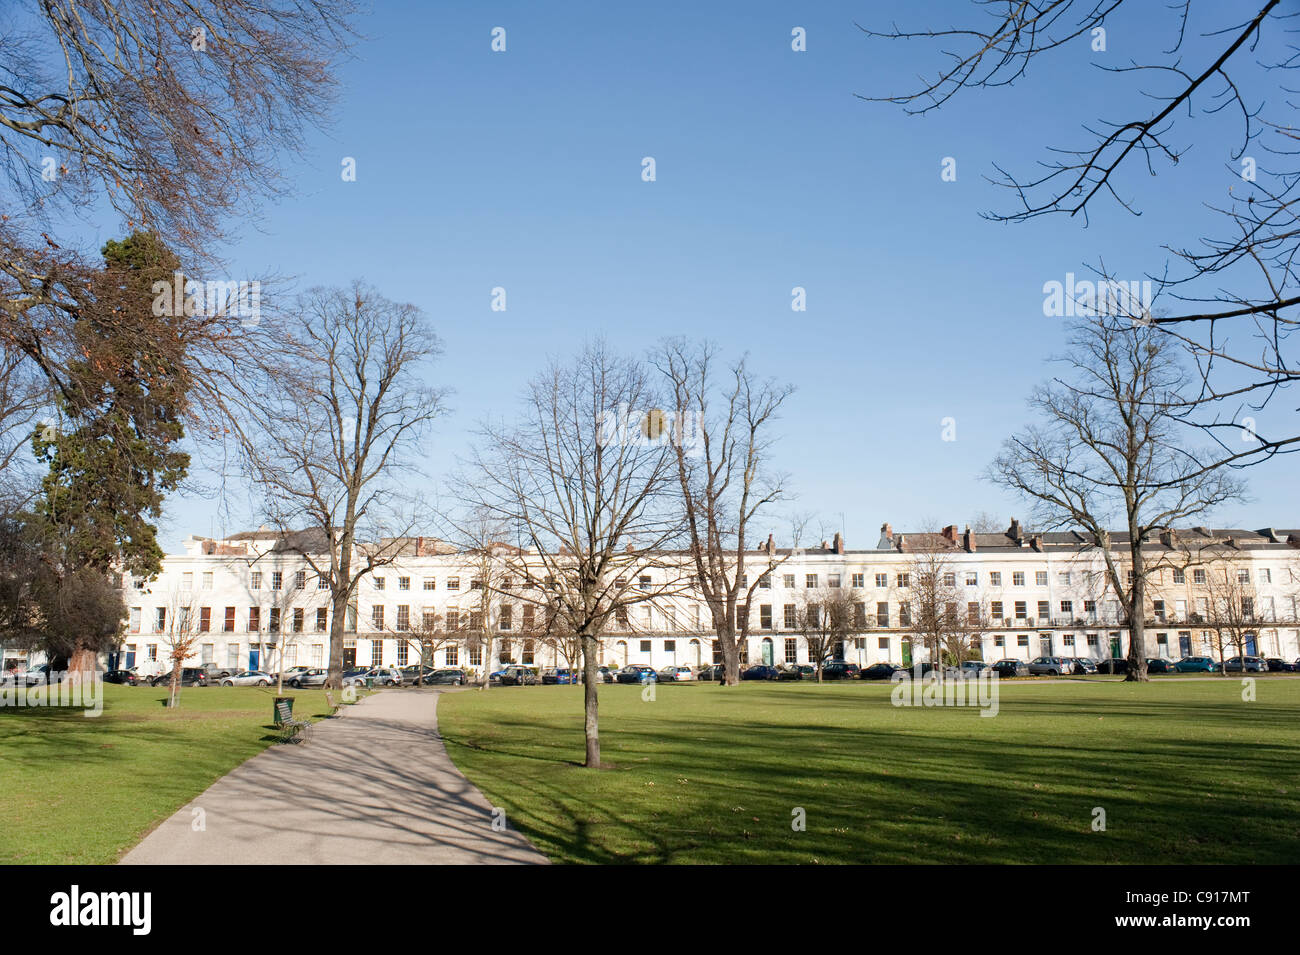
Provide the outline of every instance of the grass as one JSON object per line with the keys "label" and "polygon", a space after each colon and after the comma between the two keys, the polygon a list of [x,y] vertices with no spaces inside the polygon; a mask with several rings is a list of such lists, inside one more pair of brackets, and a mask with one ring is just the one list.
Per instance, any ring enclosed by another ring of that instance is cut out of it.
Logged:
{"label": "grass", "polygon": [[[582,768],[581,687],[556,686],[445,694],[439,702],[439,725],[454,762],[522,832],[555,861],[597,863],[1295,863],[1300,851],[1300,680],[1260,679],[1255,702],[1243,702],[1241,680],[1130,684],[1114,679],[1002,685],[999,715],[982,719],[974,709],[894,707],[886,684],[663,685],[648,703],[637,686],[603,686],[599,692],[602,758],[613,767],[596,772]],[[1106,831],[1092,831],[1095,806],[1106,812]],[[795,809],[806,811],[806,832],[792,831]]]}
{"label": "grass", "polygon": [[[89,719],[78,709],[0,707],[0,817],[6,821],[0,836],[0,864],[113,863],[152,829],[240,763],[271,745],[279,736],[272,723],[274,688],[189,688],[182,691],[180,708],[166,709],[167,689],[105,685],[103,715]],[[328,711],[322,690],[288,691],[295,699],[295,717],[323,717]]]}

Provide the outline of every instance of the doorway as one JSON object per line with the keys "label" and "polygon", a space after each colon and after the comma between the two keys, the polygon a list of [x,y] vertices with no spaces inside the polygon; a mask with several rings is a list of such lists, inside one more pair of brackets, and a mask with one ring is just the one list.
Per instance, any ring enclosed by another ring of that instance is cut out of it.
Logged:
{"label": "doorway", "polygon": [[356,669],[356,647],[345,647],[343,651],[343,666],[344,670]]}

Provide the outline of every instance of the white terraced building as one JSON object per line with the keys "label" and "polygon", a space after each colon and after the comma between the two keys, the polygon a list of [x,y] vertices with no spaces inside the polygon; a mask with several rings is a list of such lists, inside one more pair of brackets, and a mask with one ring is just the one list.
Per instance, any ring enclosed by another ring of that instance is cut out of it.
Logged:
{"label": "white terraced building", "polygon": [[[920,561],[941,561],[943,584],[966,603],[956,611],[970,619],[974,654],[988,661],[1049,655],[1103,658],[1128,652],[1119,603],[1105,582],[1100,551],[1078,532],[1031,534],[1014,521],[1005,533],[962,533],[953,525],[936,534],[895,533],[885,524],[875,548],[850,551],[839,536],[814,548],[782,549],[769,542],[746,557],[749,580],[756,580],[744,653],[749,662],[809,663],[808,644],[800,632],[801,609],[830,590],[843,590],[855,608],[853,632],[837,643],[835,656],[863,666],[881,661],[905,664],[925,656],[910,626],[916,601],[914,579]],[[302,531],[290,542],[265,529],[218,539],[191,537],[181,554],[167,556],[158,579],[122,581],[129,613],[121,648],[104,663],[160,673],[167,668],[168,635],[186,629],[198,633],[190,662],[251,669],[329,666],[330,595],[301,554]],[[444,631],[430,664],[478,670],[510,662],[546,667],[568,665],[554,647],[532,635],[535,605],[512,592],[509,581],[483,589],[480,559],[424,537],[401,541],[400,556],[362,579],[346,618],[344,666],[406,665],[420,660],[418,632]],[[1147,596],[1147,655],[1175,659],[1188,655],[1217,655],[1211,628],[1220,578],[1233,586],[1252,624],[1245,652],[1294,660],[1300,657],[1300,530],[1193,529],[1166,531],[1144,548],[1148,564],[1161,564]],[[718,662],[707,606],[692,594],[689,582],[673,597],[633,606],[602,638],[602,664],[695,665]],[[485,620],[494,635],[493,660],[484,662],[480,634]],[[1127,537],[1112,534],[1116,557],[1126,560]],[[644,585],[666,572],[661,566],[641,571]]]}

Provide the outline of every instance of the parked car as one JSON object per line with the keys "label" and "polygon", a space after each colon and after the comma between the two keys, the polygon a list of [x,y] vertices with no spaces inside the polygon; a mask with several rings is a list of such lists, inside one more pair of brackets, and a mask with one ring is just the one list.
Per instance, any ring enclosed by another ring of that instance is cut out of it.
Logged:
{"label": "parked car", "polygon": [[427,664],[412,664],[402,668],[403,685],[429,685],[431,677],[437,672],[436,668]]}
{"label": "parked car", "polygon": [[[275,681],[270,674],[263,671],[250,671],[247,670],[222,678],[219,685],[226,686],[269,686]],[[204,679],[206,683],[206,673]]]}
{"label": "parked car", "polygon": [[1295,664],[1291,664],[1280,658],[1272,657],[1274,658],[1264,658],[1268,668],[1268,672],[1294,672],[1298,669]]}
{"label": "parked car", "polygon": [[1210,657],[1202,656],[1186,656],[1174,663],[1174,671],[1179,672],[1199,672],[1214,673],[1219,671],[1219,664]]}
{"label": "parked car", "polygon": [[777,680],[779,677],[779,672],[775,666],[756,664],[746,668],[740,675],[741,681],[762,680]]}
{"label": "parked car", "polygon": [[648,665],[628,665],[620,669],[616,675],[617,682],[621,684],[657,682],[658,678],[656,671]]}
{"label": "parked car", "polygon": [[858,678],[861,668],[856,664],[840,661],[831,661],[822,667],[822,679],[827,680],[854,679]]}
{"label": "parked car", "polygon": [[615,682],[614,672],[607,666],[602,666],[597,669],[598,678],[598,682],[609,684]]}
{"label": "parked car", "polygon": [[797,665],[777,666],[779,681],[799,681],[803,679],[805,674],[801,668]]}
{"label": "parked car", "polygon": [[1028,667],[1030,675],[1051,675],[1056,676],[1073,674],[1073,663],[1062,657],[1043,656],[1035,659],[1029,663]]}
{"label": "parked car", "polygon": [[959,677],[979,677],[984,671],[989,669],[989,665],[982,661],[969,660],[961,662],[957,669]]}
{"label": "parked car", "polygon": [[1118,657],[1112,657],[1098,661],[1097,665],[1099,673],[1115,674],[1126,674],[1128,670],[1128,662],[1126,658]]}
{"label": "parked car", "polygon": [[581,675],[578,670],[570,668],[550,668],[542,672],[541,683],[549,685],[569,685],[581,683]]}
{"label": "parked car", "polygon": [[329,675],[328,670],[320,668],[312,668],[285,681],[288,685],[295,688],[306,688],[323,686]]}
{"label": "parked car", "polygon": [[1173,663],[1163,658],[1148,658],[1146,661],[1148,673],[1164,673],[1175,672]]}
{"label": "parked car", "polygon": [[63,669],[54,669],[51,664],[46,663],[30,668],[16,677],[15,682],[29,687],[34,686],[42,686],[52,682],[56,684],[61,683],[67,674]]}
{"label": "parked car", "polygon": [[990,666],[1002,678],[1026,676],[1030,673],[1028,665],[1024,661],[1010,658],[1003,658]]}
{"label": "parked car", "polygon": [[804,678],[808,678],[815,679],[817,671],[815,665],[805,663],[803,664],[795,664],[791,667],[798,670]]}
{"label": "parked car", "polygon": [[862,669],[859,675],[860,679],[867,680],[889,680],[893,678],[894,673],[901,671],[902,667],[891,663],[879,662]]}
{"label": "parked car", "polygon": [[697,681],[704,681],[719,682],[723,680],[725,676],[725,667],[721,664],[714,664],[701,668],[696,674]]}
{"label": "parked car", "polygon": [[437,670],[423,678],[424,685],[466,685],[468,681],[468,675],[463,669],[456,667],[450,667]]}
{"label": "parked car", "polygon": [[516,665],[505,668],[500,677],[501,686],[513,686],[536,685],[538,681],[537,673],[529,667]]}
{"label": "parked car", "polygon": [[283,681],[287,683],[299,674],[308,672],[311,668],[310,667],[298,665],[285,670],[281,676]]}
{"label": "parked car", "polygon": [[119,669],[114,669],[104,673],[103,678],[104,682],[123,685],[137,686],[143,682],[137,674],[129,670]]}
{"label": "parked car", "polygon": [[[212,685],[206,670],[198,667],[184,667],[181,672],[180,681],[180,686],[205,686]],[[157,687],[169,686],[172,678],[172,672],[168,671],[157,675],[150,681],[152,686]]]}
{"label": "parked car", "polygon": [[[216,663],[208,662],[199,665],[197,668],[204,671],[208,679],[209,683],[215,684],[222,678],[233,675],[240,672],[239,668],[231,667],[219,667]],[[307,669],[305,667],[296,669]]]}
{"label": "parked car", "polygon": [[394,667],[380,666],[362,670],[355,670],[344,676],[343,686],[353,685],[364,686],[368,680],[372,682],[374,686],[402,686],[404,681],[402,672]]}
{"label": "parked car", "polygon": [[1224,672],[1267,672],[1267,665],[1261,657],[1247,655],[1249,656],[1234,656],[1224,661],[1223,668]]}
{"label": "parked car", "polygon": [[695,674],[689,667],[683,666],[667,666],[659,670],[657,674],[657,680],[664,682],[683,682],[695,680]]}
{"label": "parked car", "polygon": [[1098,671],[1098,667],[1095,661],[1087,657],[1074,657],[1069,659],[1073,666],[1073,673],[1076,675],[1085,675],[1096,674]]}

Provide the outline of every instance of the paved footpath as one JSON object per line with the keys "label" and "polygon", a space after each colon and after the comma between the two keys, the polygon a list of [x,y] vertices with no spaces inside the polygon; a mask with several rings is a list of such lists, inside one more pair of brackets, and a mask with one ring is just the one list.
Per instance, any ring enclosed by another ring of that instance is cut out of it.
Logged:
{"label": "paved footpath", "polygon": [[[544,864],[548,860],[516,831],[493,831],[491,803],[452,765],[437,730],[436,706],[441,689],[383,690],[341,710],[343,716],[316,722],[307,744],[276,745],[243,763],[162,824],[121,860],[123,864]],[[195,832],[196,808],[202,809],[203,828]]]}

